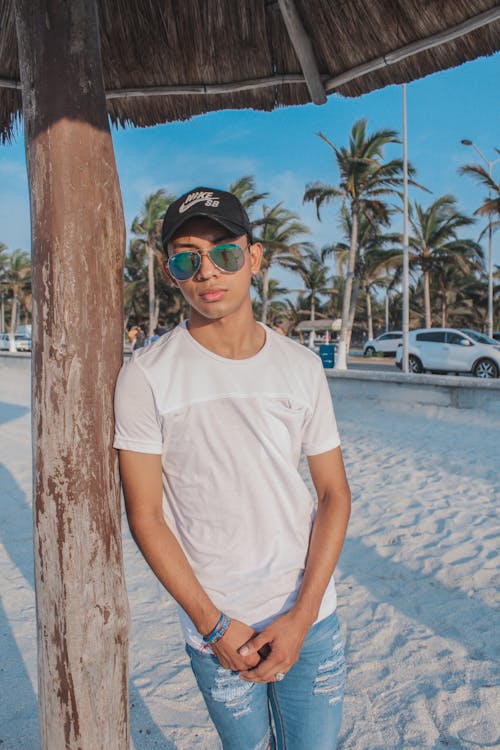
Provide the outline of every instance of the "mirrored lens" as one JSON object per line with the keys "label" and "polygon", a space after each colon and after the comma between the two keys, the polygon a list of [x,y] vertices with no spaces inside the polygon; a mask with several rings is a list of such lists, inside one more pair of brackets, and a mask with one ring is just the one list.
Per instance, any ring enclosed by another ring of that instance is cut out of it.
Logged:
{"label": "mirrored lens", "polygon": [[244,252],[240,246],[235,244],[222,244],[224,245],[219,245],[210,250],[209,255],[214,264],[221,270],[231,273],[235,273],[243,267],[244,263]]}
{"label": "mirrored lens", "polygon": [[[244,264],[244,251],[239,245],[233,244],[221,244],[211,249],[208,254],[213,264],[220,270],[227,273],[234,273],[240,270]],[[168,259],[168,265],[171,275],[179,281],[185,281],[193,277],[198,270],[201,264],[201,254],[196,251],[183,251],[175,254]]]}
{"label": "mirrored lens", "polygon": [[196,272],[200,266],[201,260],[199,253],[192,251],[186,251],[175,254],[168,259],[168,266],[171,273],[174,278],[181,281],[190,279]]}

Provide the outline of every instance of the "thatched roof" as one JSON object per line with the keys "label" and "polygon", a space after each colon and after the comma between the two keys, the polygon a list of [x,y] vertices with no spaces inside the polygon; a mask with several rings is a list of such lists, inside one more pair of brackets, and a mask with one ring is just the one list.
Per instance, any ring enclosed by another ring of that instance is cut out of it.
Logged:
{"label": "thatched roof", "polygon": [[341,319],[327,319],[313,320],[306,320],[301,322],[295,326],[294,330],[301,333],[315,331],[313,332],[334,331],[340,331],[341,327]]}
{"label": "thatched roof", "polygon": [[[324,99],[324,94],[336,92],[351,98],[391,83],[406,82],[493,52],[500,48],[500,5],[494,0],[315,0],[133,0],[98,0],[104,73],[110,118],[116,123],[143,126],[184,119],[210,110],[244,108],[265,110]],[[21,108],[13,0],[0,0],[0,139],[8,138]]]}

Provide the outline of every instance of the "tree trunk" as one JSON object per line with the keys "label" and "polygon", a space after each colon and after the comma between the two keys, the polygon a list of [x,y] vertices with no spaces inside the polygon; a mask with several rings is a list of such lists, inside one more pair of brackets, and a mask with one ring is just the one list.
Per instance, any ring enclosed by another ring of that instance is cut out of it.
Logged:
{"label": "tree trunk", "polygon": [[158,323],[160,306],[160,300],[158,296],[156,296],[155,299],[154,311],[153,324],[153,336],[154,334],[154,330],[158,327]]}
{"label": "tree trunk", "polygon": [[430,289],[430,273],[427,269],[424,273],[424,300],[425,322],[425,328],[431,328],[432,324],[431,319],[431,312]]}
{"label": "tree trunk", "polygon": [[366,292],[367,316],[367,327],[368,339],[373,339],[373,326],[372,305],[371,294],[368,288]]}
{"label": "tree trunk", "polygon": [[349,315],[354,274],[357,249],[358,233],[358,220],[357,211],[354,207],[352,210],[352,220],[351,239],[348,260],[348,266],[342,306],[342,316],[337,355],[335,363],[335,369],[342,370],[347,370],[347,355],[350,336],[349,325]]}
{"label": "tree trunk", "polygon": [[129,746],[127,672],[128,608],[122,564],[119,481],[116,456],[112,448],[114,383],[122,360],[122,296],[125,231],[117,173],[107,118],[101,64],[96,0],[73,0],[69,3],[50,0],[15,0],[32,222],[33,307],[33,350],[32,367],[35,585],[36,589],[41,750],[126,750]]}
{"label": "tree trunk", "polygon": [[310,318],[311,322],[315,320],[315,311],[316,307],[315,303],[316,303],[314,291],[312,291],[311,298]]}
{"label": "tree trunk", "polygon": [[9,335],[9,352],[15,352],[17,351],[15,343],[15,335],[17,328],[18,301],[17,295],[16,297],[15,293],[12,299],[11,314],[10,328]]}
{"label": "tree trunk", "polygon": [[152,337],[154,328],[155,302],[155,290],[154,267],[154,249],[149,243],[147,246],[148,270],[148,301],[149,305],[148,310],[148,336]]}
{"label": "tree trunk", "polygon": [[347,332],[346,347],[346,351],[348,352],[350,348],[353,325],[354,325],[355,315],[360,285],[359,279],[355,278],[353,284],[351,295],[351,299],[349,311],[348,326]]}
{"label": "tree trunk", "polygon": [[262,301],[261,322],[267,323],[268,302],[269,288],[269,269],[264,267],[261,271],[262,275]]}

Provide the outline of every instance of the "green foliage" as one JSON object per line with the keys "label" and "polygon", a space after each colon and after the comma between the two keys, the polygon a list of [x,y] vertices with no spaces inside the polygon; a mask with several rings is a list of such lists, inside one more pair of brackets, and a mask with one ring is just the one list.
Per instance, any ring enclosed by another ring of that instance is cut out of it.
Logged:
{"label": "green foliage", "polygon": [[31,323],[32,302],[31,279],[31,258],[28,252],[20,249],[10,252],[4,243],[0,243],[0,291],[4,304],[5,324],[10,330],[15,331],[21,321],[25,323]]}

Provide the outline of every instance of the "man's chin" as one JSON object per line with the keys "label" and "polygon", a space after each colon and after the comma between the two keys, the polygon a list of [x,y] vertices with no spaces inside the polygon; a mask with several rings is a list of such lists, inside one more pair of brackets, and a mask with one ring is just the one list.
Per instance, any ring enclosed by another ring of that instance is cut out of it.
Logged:
{"label": "man's chin", "polygon": [[212,304],[206,304],[201,307],[197,306],[191,305],[191,314],[198,318],[201,318],[208,321],[212,321],[219,320],[229,315],[230,313],[225,307],[225,306],[214,303]]}

